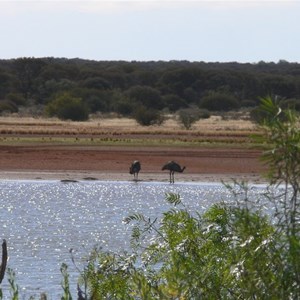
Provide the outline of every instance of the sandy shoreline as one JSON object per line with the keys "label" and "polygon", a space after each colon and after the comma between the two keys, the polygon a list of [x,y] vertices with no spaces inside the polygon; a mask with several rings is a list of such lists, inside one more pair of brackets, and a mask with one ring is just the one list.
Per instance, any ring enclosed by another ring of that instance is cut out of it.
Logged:
{"label": "sandy shoreline", "polygon": [[129,168],[133,160],[140,160],[142,167],[139,177],[140,181],[148,182],[152,181],[169,182],[169,171],[162,171],[162,167],[168,160],[173,160],[186,167],[184,173],[175,173],[175,182],[217,182],[237,180],[257,183],[264,182],[260,175],[266,170],[259,160],[261,152],[253,149],[231,148],[169,147],[115,147],[105,146],[85,147],[57,145],[41,145],[17,146],[12,145],[8,146],[0,146],[0,180],[80,180],[95,179],[103,181],[133,181],[133,176],[129,174]]}
{"label": "sandy shoreline", "polygon": [[[111,172],[92,172],[88,170],[86,171],[68,171],[58,170],[54,171],[48,170],[47,171],[43,170],[39,171],[35,170],[13,170],[3,171],[0,172],[0,181],[11,180],[43,180],[88,181],[98,180],[101,181],[133,181],[133,176],[127,173]],[[175,174],[175,182],[193,182],[197,183],[208,182],[232,182],[233,180],[249,182],[250,183],[265,183],[266,181],[263,177],[258,174],[244,174],[246,173],[238,174],[190,174],[187,173],[183,174]],[[169,182],[169,174],[163,172],[161,173],[140,173],[139,177],[139,181],[144,182]]]}

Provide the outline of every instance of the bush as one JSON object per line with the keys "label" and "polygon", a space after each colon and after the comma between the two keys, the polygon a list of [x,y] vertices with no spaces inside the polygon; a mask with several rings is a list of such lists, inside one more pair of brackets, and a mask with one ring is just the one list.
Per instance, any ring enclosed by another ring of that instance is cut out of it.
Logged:
{"label": "bush", "polygon": [[134,110],[134,105],[128,101],[127,100],[126,98],[115,103],[114,108],[115,111],[120,114],[124,116],[128,116],[132,115],[132,114]]}
{"label": "bush", "polygon": [[209,95],[202,98],[200,103],[200,107],[207,109],[211,111],[228,111],[230,110],[239,108],[239,103],[237,99],[234,96],[226,94],[218,93],[213,93]]}
{"label": "bush", "polygon": [[14,112],[18,112],[18,108],[16,104],[13,102],[9,100],[0,100],[0,110],[1,114],[3,112],[8,112],[12,113]]}
{"label": "bush", "polygon": [[283,108],[288,109],[293,109],[297,111],[300,111],[300,100],[298,99],[286,99],[282,101],[280,102],[282,103],[280,103]]}
{"label": "bush", "polygon": [[174,112],[182,108],[186,108],[188,106],[185,100],[178,96],[179,95],[170,94],[165,96],[164,95],[163,99],[166,106],[171,112]]}
{"label": "bush", "polygon": [[84,121],[88,119],[88,110],[86,105],[82,102],[81,98],[77,98],[68,93],[63,93],[56,98],[52,101],[46,106],[46,113],[50,116],[56,116],[60,119],[65,120],[69,119],[73,121]]}
{"label": "bush", "polygon": [[151,87],[147,86],[143,86],[137,85],[139,86],[134,86],[127,90],[125,95],[129,100],[130,98],[130,102],[136,105],[142,105],[148,108],[153,109],[162,109],[164,106],[162,99],[162,98],[159,91]]}
{"label": "bush", "polygon": [[6,99],[13,102],[14,103],[19,106],[19,105],[24,106],[26,105],[26,99],[20,94],[15,93],[11,93],[6,95]]}
{"label": "bush", "polygon": [[241,103],[241,107],[253,107],[257,106],[257,102],[253,100],[242,100]]}
{"label": "bush", "polygon": [[132,116],[140,125],[144,126],[148,126],[157,124],[158,125],[162,124],[163,120],[163,118],[159,111],[154,109],[149,109],[143,106],[139,106],[134,112]]}
{"label": "bush", "polygon": [[183,109],[178,111],[178,114],[180,122],[181,122],[186,129],[190,129],[194,123],[200,119],[205,119],[210,117],[210,114],[208,110],[195,108],[186,108],[188,109]]}

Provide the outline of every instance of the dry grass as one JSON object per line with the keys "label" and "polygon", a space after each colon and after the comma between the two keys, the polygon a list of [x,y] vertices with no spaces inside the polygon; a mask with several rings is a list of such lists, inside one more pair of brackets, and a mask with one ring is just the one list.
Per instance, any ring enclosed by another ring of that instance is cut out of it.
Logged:
{"label": "dry grass", "polygon": [[98,118],[92,119],[86,122],[79,122],[63,121],[56,119],[21,117],[0,117],[0,143],[8,139],[6,138],[19,138],[19,142],[23,137],[32,138],[46,138],[50,140],[54,138],[58,139],[73,138],[77,143],[79,138],[91,142],[99,141],[99,143],[108,142],[116,142],[129,143],[147,140],[157,143],[165,142],[163,143],[192,143],[192,144],[217,142],[218,143],[234,143],[241,144],[249,141],[249,135],[257,132],[256,126],[250,121],[242,118],[238,119],[225,119],[220,116],[212,116],[208,119],[200,120],[189,130],[184,129],[174,116],[170,116],[162,125],[145,127],[137,124],[135,120],[127,118]]}

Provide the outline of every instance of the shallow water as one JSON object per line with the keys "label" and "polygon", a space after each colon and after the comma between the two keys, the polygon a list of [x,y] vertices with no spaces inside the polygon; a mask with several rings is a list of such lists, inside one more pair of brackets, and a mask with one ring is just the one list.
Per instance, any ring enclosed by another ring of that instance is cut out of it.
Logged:
{"label": "shallow water", "polygon": [[[69,250],[74,250],[76,260],[80,263],[80,258],[87,254],[96,244],[107,250],[118,251],[129,247],[130,226],[124,224],[121,220],[133,213],[142,213],[148,217],[156,217],[171,206],[164,201],[165,193],[179,193],[184,204],[192,211],[196,210],[202,212],[215,202],[233,200],[232,195],[222,184],[197,183],[178,183],[172,184],[149,182],[89,182],[65,183],[58,181],[0,181],[0,218],[1,238],[7,240],[9,257],[8,267],[12,268],[16,274],[16,281],[20,288],[21,295],[20,299],[29,299],[29,295],[38,295],[43,292],[47,293],[48,299],[60,299],[62,293],[60,267],[63,262],[68,263],[74,298],[78,274],[71,261]],[[250,189],[253,194],[259,193],[260,186]],[[3,290],[7,290],[7,277],[2,284]]]}

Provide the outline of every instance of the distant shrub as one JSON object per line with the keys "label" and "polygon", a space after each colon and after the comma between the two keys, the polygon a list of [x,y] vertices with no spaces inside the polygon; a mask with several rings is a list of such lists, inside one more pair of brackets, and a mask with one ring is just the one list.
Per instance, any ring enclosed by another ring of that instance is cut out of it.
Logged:
{"label": "distant shrub", "polygon": [[[264,120],[268,118],[271,112],[269,112],[265,109],[261,109],[259,105],[250,111],[250,119],[254,122],[258,123],[263,123]],[[296,99],[291,99],[287,100],[278,98],[275,97],[274,102],[279,108],[279,103],[281,108],[287,110],[292,109],[290,110],[296,111],[297,101]],[[278,118],[283,123],[286,119],[286,114],[279,113]],[[264,99],[274,99],[271,97],[267,97]]]}
{"label": "distant shrub", "polygon": [[11,113],[16,112],[18,111],[18,107],[17,106],[14,102],[7,100],[0,100],[0,112],[9,112]]}
{"label": "distant shrub", "polygon": [[11,101],[17,105],[20,105],[25,106],[26,104],[26,100],[23,96],[23,95],[16,93],[10,93],[6,95],[6,99],[10,101]]}
{"label": "distant shrub", "polygon": [[153,109],[149,109],[143,106],[139,106],[133,113],[132,116],[140,125],[145,126],[156,125],[154,124],[161,125],[164,120],[160,112],[160,111]]}
{"label": "distant shrub", "polygon": [[200,105],[203,108],[207,109],[211,111],[228,111],[233,109],[237,109],[239,107],[239,103],[236,97],[233,96],[228,94],[218,93],[211,93],[211,94],[202,98]]}
{"label": "distant shrub", "polygon": [[101,77],[91,77],[93,78],[88,78],[84,80],[81,84],[83,87],[91,89],[101,89],[99,90],[109,89],[111,88],[110,83],[105,79]]}
{"label": "distant shrub", "polygon": [[128,116],[132,115],[132,114],[134,110],[134,105],[125,99],[123,100],[121,100],[114,104],[114,111],[124,116]]}
{"label": "distant shrub", "polygon": [[186,129],[190,129],[194,123],[200,119],[205,119],[210,117],[210,115],[209,111],[205,109],[192,108],[188,108],[186,109],[182,109],[178,111],[178,114],[180,122],[182,123],[185,128]]}
{"label": "distant shrub", "polygon": [[63,93],[57,97],[46,106],[46,114],[50,116],[56,116],[60,119],[65,120],[69,119],[73,121],[84,121],[88,119],[88,109],[86,105],[82,102],[81,98],[79,98],[75,97],[68,93]]}
{"label": "distant shrub", "polygon": [[129,100],[130,98],[130,102],[135,104],[136,105],[142,105],[148,108],[155,109],[162,109],[164,106],[160,93],[157,89],[147,86],[143,86],[137,85],[139,86],[134,86],[127,90],[125,94],[125,95]]}
{"label": "distant shrub", "polygon": [[242,100],[241,103],[241,107],[255,107],[257,104],[257,102],[253,100],[249,100],[245,99],[247,100]]}
{"label": "distant shrub", "polygon": [[281,101],[280,103],[282,107],[282,108],[286,108],[293,109],[297,111],[300,111],[300,100],[298,99],[294,99],[294,98],[292,99],[286,99]]}
{"label": "distant shrub", "polygon": [[254,107],[250,112],[250,120],[256,123],[261,123],[264,119],[267,116],[258,108],[260,107]]}
{"label": "distant shrub", "polygon": [[163,97],[163,98],[165,106],[172,112],[174,112],[180,109],[185,108],[188,106],[185,100],[177,95],[173,94],[170,94]]}

